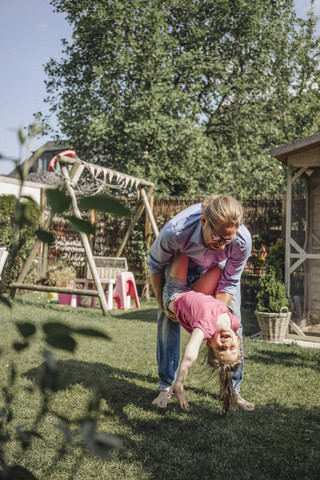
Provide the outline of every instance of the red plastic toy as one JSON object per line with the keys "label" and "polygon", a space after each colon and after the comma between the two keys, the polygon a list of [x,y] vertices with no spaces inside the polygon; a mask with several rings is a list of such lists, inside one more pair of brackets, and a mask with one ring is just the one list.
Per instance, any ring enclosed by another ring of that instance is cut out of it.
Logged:
{"label": "red plastic toy", "polygon": [[52,158],[49,165],[48,170],[48,171],[52,171],[54,168],[55,164],[57,160],[57,156],[60,155],[67,156],[71,158],[74,158],[76,154],[76,152],[72,150],[68,150],[61,152]]}

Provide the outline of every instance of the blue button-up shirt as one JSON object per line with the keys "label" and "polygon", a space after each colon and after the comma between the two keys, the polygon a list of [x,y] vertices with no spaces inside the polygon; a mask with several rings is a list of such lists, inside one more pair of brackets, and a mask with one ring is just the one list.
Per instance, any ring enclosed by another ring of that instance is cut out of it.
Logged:
{"label": "blue button-up shirt", "polygon": [[234,294],[237,285],[240,280],[241,275],[251,251],[252,245],[251,235],[247,229],[242,223],[238,230],[238,237],[227,245],[222,249],[212,251],[207,248],[204,242],[202,234],[201,215],[202,217],[201,203],[192,206],[182,211],[166,223],[151,247],[147,264],[151,274],[161,273],[165,268],[170,263],[175,252],[180,251],[189,257],[189,262],[188,277],[196,276],[217,265],[223,263],[224,266],[217,290],[218,291]]}

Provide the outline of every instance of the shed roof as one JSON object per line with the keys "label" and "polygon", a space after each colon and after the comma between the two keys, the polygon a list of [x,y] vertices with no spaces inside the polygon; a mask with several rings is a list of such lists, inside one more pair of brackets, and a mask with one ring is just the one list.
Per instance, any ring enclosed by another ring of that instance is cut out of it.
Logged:
{"label": "shed roof", "polygon": [[301,152],[316,147],[320,145],[320,131],[312,135],[305,137],[301,139],[282,145],[271,150],[270,153],[271,156],[276,158],[284,164],[287,165],[288,157],[289,156],[295,153]]}

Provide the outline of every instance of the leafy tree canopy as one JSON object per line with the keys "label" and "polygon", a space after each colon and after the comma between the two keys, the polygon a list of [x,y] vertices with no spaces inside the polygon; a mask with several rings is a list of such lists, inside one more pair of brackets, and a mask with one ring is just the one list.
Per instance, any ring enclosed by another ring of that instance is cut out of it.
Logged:
{"label": "leafy tree canopy", "polygon": [[162,0],[50,0],[56,10],[65,13],[68,21],[73,27],[73,42],[64,42],[64,56],[59,61],[52,59],[46,64],[48,101],[58,118],[62,134],[68,138],[82,159],[99,163],[155,182],[157,195],[197,195],[205,193],[231,193],[239,197],[258,194],[265,195],[281,193],[285,190],[285,172],[283,167],[269,155],[270,148],[318,131],[320,115],[319,80],[319,39],[316,34],[317,19],[311,9],[307,21],[296,18],[293,0]]}

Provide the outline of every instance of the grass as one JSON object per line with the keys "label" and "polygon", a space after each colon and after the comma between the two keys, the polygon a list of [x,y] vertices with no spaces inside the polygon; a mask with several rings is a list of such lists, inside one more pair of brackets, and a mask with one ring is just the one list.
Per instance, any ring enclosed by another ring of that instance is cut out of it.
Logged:
{"label": "grass", "polygon": [[[0,306],[1,388],[8,384],[13,363],[18,375],[10,390],[13,394],[13,417],[8,428],[13,438],[5,444],[5,458],[10,463],[17,462],[30,470],[37,479],[52,480],[80,479],[141,480],[246,479],[270,480],[279,479],[318,479],[320,468],[320,409],[319,402],[320,380],[320,350],[248,339],[249,335],[259,330],[252,311],[243,310],[246,360],[242,396],[256,404],[255,412],[249,413],[236,409],[226,416],[221,415],[217,397],[218,379],[208,382],[200,364],[196,364],[188,377],[186,389],[191,408],[183,412],[173,399],[166,410],[157,410],[150,406],[157,390],[156,339],[156,303],[151,301],[143,303],[141,310],[113,311],[105,318],[99,309],[72,308],[48,303],[44,293],[18,295],[11,313],[4,306]],[[43,351],[46,347],[41,330],[37,330],[36,338],[27,349],[17,353],[11,348],[12,342],[22,340],[14,321],[29,321],[39,326],[46,322],[58,320],[76,328],[87,327],[98,329],[113,338],[109,341],[76,335],[77,347],[74,354],[51,347],[58,362],[59,370],[57,391],[51,394],[48,413],[42,418],[36,429],[42,438],[34,436],[31,448],[24,453],[14,435],[16,426],[25,425],[31,430],[42,404],[38,386],[43,372]],[[114,460],[108,462],[80,449],[77,438],[77,419],[89,416],[97,421],[99,432],[108,432],[121,440],[121,446],[114,450]],[[71,429],[73,445],[65,444],[63,434],[56,426],[58,419],[52,412],[75,422]],[[95,413],[87,407],[98,389],[99,412]],[[182,331],[182,349],[188,339],[188,334]]]}

